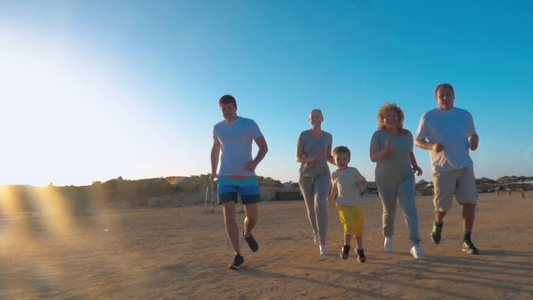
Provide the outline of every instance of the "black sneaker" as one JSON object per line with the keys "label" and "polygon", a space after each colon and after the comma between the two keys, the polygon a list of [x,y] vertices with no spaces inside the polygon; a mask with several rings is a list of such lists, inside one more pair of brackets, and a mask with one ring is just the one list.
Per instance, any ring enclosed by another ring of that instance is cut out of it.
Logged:
{"label": "black sneaker", "polygon": [[363,249],[360,249],[358,250],[357,251],[358,256],[357,259],[360,263],[365,263],[366,261],[366,257],[364,253],[364,250]]}
{"label": "black sneaker", "polygon": [[443,225],[443,223],[439,224],[435,221],[433,227],[433,229],[430,236],[434,244],[439,244],[441,240],[441,233]]}
{"label": "black sneaker", "polygon": [[235,270],[238,270],[244,263],[244,258],[242,255],[236,254],[233,260],[229,265],[228,268]]}
{"label": "black sneaker", "polygon": [[249,237],[245,237],[244,233],[244,229],[241,233],[251,250],[253,252],[259,251],[258,250],[258,245],[257,241],[256,241],[251,233]]}
{"label": "black sneaker", "polygon": [[465,240],[462,245],[462,250],[463,252],[467,252],[469,254],[479,254],[479,250],[476,248],[471,240]]}
{"label": "black sneaker", "polygon": [[347,245],[345,245],[341,248],[340,257],[345,260],[348,259],[350,250],[351,247]]}

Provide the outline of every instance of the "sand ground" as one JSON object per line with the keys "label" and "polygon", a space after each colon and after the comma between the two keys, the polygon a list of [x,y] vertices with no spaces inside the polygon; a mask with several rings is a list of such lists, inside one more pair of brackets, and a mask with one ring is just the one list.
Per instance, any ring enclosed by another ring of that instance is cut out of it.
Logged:
{"label": "sand ground", "polygon": [[[522,198],[517,194],[481,194],[473,237],[475,243],[482,251],[482,255],[467,255],[460,250],[462,234],[461,207],[455,203],[445,220],[441,245],[433,245],[429,238],[433,216],[432,196],[416,197],[419,212],[422,243],[426,259],[417,262],[409,253],[407,230],[399,211],[396,218],[395,252],[390,254],[383,251],[381,231],[381,202],[372,194],[364,197],[366,225],[364,245],[368,260],[365,264],[358,263],[353,254],[346,262],[338,257],[342,243],[342,229],[335,206],[329,206],[330,226],[328,233],[329,255],[321,256],[312,239],[303,201],[265,202],[260,205],[260,220],[253,234],[260,244],[259,252],[251,253],[242,240],[246,266],[237,271],[226,268],[233,254],[223,228],[223,218],[220,206],[211,214],[204,214],[204,206],[105,210],[80,213],[13,213],[0,215],[0,299],[312,299],[341,299],[349,297],[364,299],[533,299],[533,247],[531,213],[532,191]],[[245,215],[239,214],[237,219],[242,220]]]}

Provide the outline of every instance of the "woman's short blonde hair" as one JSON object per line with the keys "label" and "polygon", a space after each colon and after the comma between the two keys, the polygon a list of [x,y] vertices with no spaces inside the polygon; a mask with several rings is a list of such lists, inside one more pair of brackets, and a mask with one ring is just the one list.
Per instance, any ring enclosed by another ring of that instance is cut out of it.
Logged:
{"label": "woman's short blonde hair", "polygon": [[385,130],[386,127],[385,122],[385,115],[387,111],[393,110],[397,112],[399,120],[397,128],[401,131],[403,130],[404,114],[401,108],[396,105],[398,104],[393,103],[385,102],[383,106],[381,106],[379,110],[377,115],[377,119],[379,123],[378,128],[380,130]]}

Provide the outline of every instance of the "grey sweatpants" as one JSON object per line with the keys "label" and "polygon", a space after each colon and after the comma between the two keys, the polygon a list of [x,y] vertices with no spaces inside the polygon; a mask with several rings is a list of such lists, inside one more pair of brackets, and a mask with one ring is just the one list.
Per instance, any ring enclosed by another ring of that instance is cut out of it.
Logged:
{"label": "grey sweatpants", "polygon": [[327,200],[331,186],[331,176],[329,172],[327,172],[320,175],[311,177],[305,176],[299,176],[299,185],[307,208],[308,218],[314,233],[318,234],[321,243],[325,245],[326,243],[326,239],[328,223]]}
{"label": "grey sweatpants", "polygon": [[382,218],[383,224],[383,235],[387,237],[392,237],[394,234],[394,224],[396,212],[396,207],[397,199],[399,200],[405,222],[409,230],[409,238],[413,244],[420,243],[418,215],[415,203],[415,193],[414,176],[408,178],[410,179],[397,182],[377,182],[378,189],[383,207],[383,214]]}

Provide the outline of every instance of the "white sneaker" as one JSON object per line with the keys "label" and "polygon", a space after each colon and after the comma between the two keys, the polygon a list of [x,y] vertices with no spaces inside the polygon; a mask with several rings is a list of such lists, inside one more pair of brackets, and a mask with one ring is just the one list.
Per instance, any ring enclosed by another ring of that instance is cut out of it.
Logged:
{"label": "white sneaker", "polygon": [[321,255],[325,255],[329,253],[328,249],[326,245],[319,245],[320,253]]}
{"label": "white sneaker", "polygon": [[384,240],[384,248],[386,252],[392,253],[393,251],[393,242],[392,237],[385,237]]}
{"label": "white sneaker", "polygon": [[411,247],[410,252],[416,260],[417,259],[424,259],[424,255],[420,246],[421,245],[415,245]]}
{"label": "white sneaker", "polygon": [[320,241],[319,237],[315,232],[314,237],[314,241],[315,245],[320,245]]}

